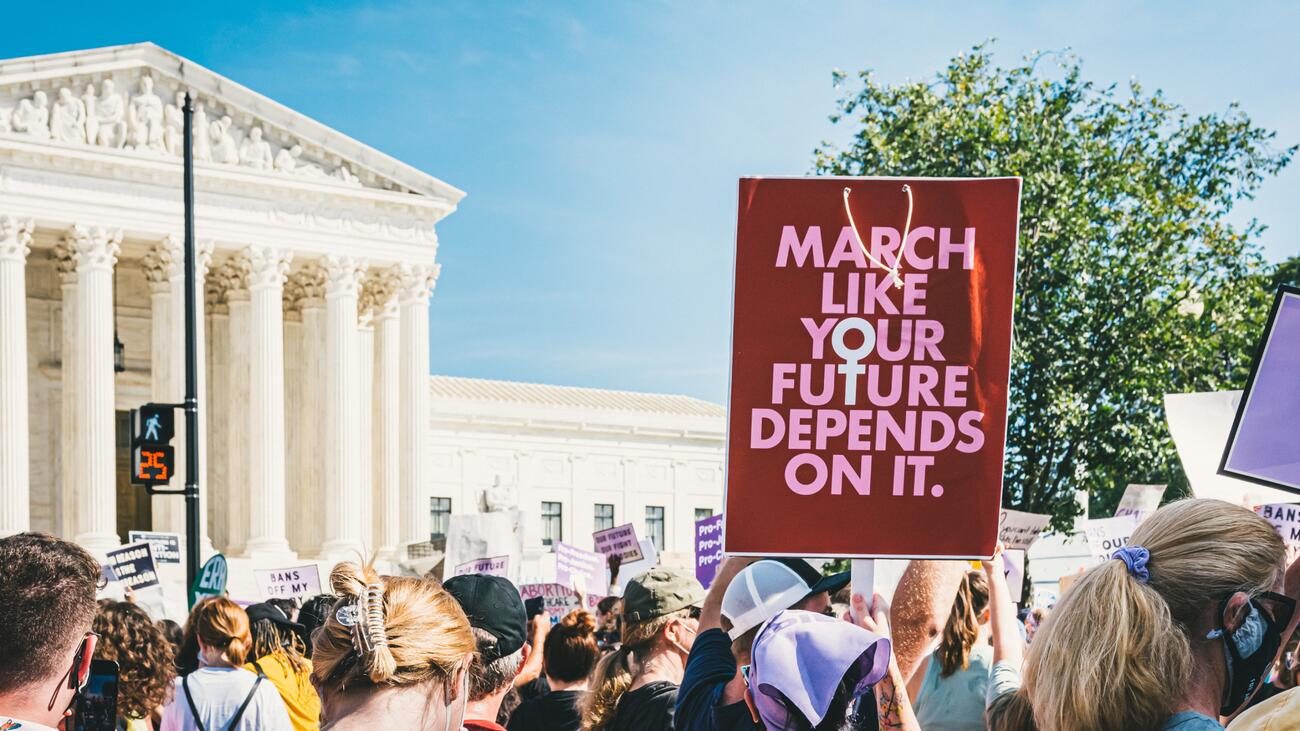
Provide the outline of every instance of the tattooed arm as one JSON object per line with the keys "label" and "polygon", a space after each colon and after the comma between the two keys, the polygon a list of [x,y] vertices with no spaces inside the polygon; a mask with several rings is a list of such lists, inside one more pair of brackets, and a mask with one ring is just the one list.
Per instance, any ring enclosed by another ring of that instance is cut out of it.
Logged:
{"label": "tattooed arm", "polygon": [[[908,695],[907,686],[899,667],[897,660],[891,651],[888,672],[874,687],[879,727],[880,731],[921,731]],[[851,597],[853,608],[852,616],[862,618],[856,623],[869,631],[889,637],[889,606],[880,595],[874,595],[870,611],[866,611],[866,601],[862,595],[856,594]]]}

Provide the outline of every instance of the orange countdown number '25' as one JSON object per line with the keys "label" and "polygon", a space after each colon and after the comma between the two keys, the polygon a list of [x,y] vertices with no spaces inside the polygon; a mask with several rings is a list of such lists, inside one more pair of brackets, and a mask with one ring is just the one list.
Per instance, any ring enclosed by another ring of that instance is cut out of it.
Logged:
{"label": "orange countdown number '25'", "polygon": [[[164,480],[168,479],[168,468],[164,458],[166,453],[162,451],[158,451],[140,450],[141,460],[139,468],[139,477],[143,479]],[[154,470],[153,474],[148,473],[150,469]]]}

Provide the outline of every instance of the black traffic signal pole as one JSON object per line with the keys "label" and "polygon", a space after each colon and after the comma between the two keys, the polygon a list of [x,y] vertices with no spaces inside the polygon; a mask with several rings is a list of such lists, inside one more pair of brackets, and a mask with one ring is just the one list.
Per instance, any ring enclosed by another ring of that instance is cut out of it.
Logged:
{"label": "black traffic signal pole", "polygon": [[186,469],[184,495],[186,510],[187,552],[187,587],[192,587],[200,569],[200,539],[198,465],[199,428],[197,395],[196,288],[195,262],[194,179],[193,143],[193,97],[186,91],[183,112],[183,186],[184,190],[185,344],[185,380],[184,409],[186,429]]}

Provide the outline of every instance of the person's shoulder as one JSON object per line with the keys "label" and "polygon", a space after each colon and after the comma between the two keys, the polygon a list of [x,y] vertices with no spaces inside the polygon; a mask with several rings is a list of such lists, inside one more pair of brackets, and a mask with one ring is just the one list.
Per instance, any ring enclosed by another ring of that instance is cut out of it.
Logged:
{"label": "person's shoulder", "polygon": [[1203,731],[1222,730],[1223,726],[1215,719],[1193,711],[1185,711],[1170,716],[1160,728],[1160,731]]}

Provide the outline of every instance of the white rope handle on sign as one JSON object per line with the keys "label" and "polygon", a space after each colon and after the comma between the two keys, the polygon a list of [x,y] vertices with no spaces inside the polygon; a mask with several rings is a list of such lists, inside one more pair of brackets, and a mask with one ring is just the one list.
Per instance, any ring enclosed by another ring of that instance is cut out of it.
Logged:
{"label": "white rope handle on sign", "polygon": [[902,234],[902,241],[896,259],[896,265],[891,267],[871,254],[858,230],[851,211],[849,200],[851,189],[847,186],[843,188],[843,197],[845,210],[851,227],[865,256],[878,267],[887,271],[891,278],[895,288],[900,288],[904,285],[899,271],[907,245],[913,210],[913,194],[910,185],[904,184],[901,189],[908,196],[908,206],[905,224]]}

